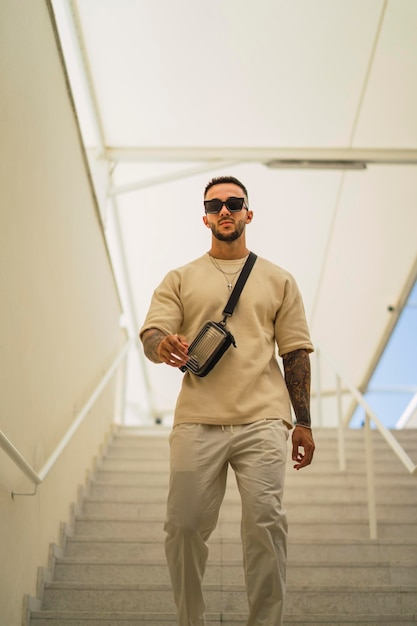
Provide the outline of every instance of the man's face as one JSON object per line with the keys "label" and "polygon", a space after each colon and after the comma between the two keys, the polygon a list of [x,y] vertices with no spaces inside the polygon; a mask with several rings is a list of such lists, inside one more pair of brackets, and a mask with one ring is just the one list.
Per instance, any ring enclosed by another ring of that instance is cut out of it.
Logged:
{"label": "man's face", "polygon": [[[252,218],[252,212],[243,207],[240,212],[231,212],[224,204],[218,214],[206,214],[203,218],[204,223],[210,228],[214,237],[221,241],[234,241],[240,237],[244,231],[246,224],[250,222]],[[210,188],[206,193],[205,200],[211,200],[215,198],[225,202],[229,197],[245,198],[245,205],[247,204],[247,200],[242,189],[239,186],[232,183],[221,183]]]}

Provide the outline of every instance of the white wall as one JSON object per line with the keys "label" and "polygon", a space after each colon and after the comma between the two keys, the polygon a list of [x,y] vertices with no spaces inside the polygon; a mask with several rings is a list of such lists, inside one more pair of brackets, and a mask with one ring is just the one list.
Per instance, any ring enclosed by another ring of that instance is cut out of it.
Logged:
{"label": "white wall", "polygon": [[[42,467],[117,354],[125,337],[119,328],[120,306],[93,194],[87,173],[77,127],[47,6],[44,1],[22,2],[3,0],[0,7],[0,72],[2,79],[0,130],[0,282],[1,304],[0,347],[0,428],[37,471]],[[32,487],[0,448],[0,625],[20,626],[24,594],[36,595],[37,566],[47,566],[48,547],[51,542],[58,542],[60,522],[69,522],[70,503],[76,500],[78,485],[85,483],[87,469],[92,467],[93,457],[110,432],[114,411],[114,387],[111,383],[34,497],[11,498],[10,491],[30,491]]]}

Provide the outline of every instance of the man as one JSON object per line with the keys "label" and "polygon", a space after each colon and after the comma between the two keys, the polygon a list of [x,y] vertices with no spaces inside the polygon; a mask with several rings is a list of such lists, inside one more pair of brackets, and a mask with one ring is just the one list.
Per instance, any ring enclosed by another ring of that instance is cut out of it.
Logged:
{"label": "man", "polygon": [[[313,349],[307,326],[301,297],[294,279],[289,273],[264,259],[258,258],[245,285],[235,310],[226,325],[236,339],[236,349],[231,346],[207,377],[200,378],[187,371],[184,376],[175,411],[174,426],[170,436],[171,469],[166,522],[166,552],[178,615],[178,626],[203,626],[205,607],[201,588],[208,554],[207,541],[215,527],[225,490],[228,466],[234,470],[242,502],[241,536],[249,610],[248,626],[280,626],[282,621],[285,580],[287,521],[282,501],[288,436],[292,425],[290,400],[297,418],[292,437],[292,456],[297,470],[311,464],[314,448],[310,419],[310,371],[309,354]],[[206,320],[219,321],[226,302],[249,253],[246,243],[246,227],[253,219],[245,186],[233,176],[223,176],[210,181],[205,189],[203,222],[211,231],[211,249],[200,258],[168,273],[154,293],[150,308],[140,334],[146,356],[152,361],[178,368],[186,364],[189,344]],[[285,382],[276,359],[276,344],[283,359]]]}

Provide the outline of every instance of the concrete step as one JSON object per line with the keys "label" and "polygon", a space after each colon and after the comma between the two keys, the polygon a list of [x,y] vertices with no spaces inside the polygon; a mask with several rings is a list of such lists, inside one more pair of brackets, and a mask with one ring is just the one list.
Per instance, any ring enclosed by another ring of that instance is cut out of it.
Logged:
{"label": "concrete step", "polygon": [[[103,482],[107,480],[118,483],[122,482],[127,473],[133,476],[128,480],[140,480],[142,484],[148,484],[154,475],[156,485],[168,485],[169,475],[168,467],[164,467],[162,462],[155,462],[151,464],[145,461],[138,461],[134,459],[105,459],[100,462],[93,477],[97,482]],[[297,472],[293,469],[292,462],[288,462],[286,474],[286,484],[291,486],[302,483],[307,485],[318,481],[322,484],[353,484],[358,481],[365,481],[366,473],[364,464],[351,463],[347,465],[347,471],[341,472],[335,459],[329,462],[315,459],[314,464],[310,466],[301,472]],[[378,470],[375,474],[376,483],[392,486],[399,485],[417,485],[417,480],[415,476],[411,476],[403,465],[389,465],[385,462],[381,465],[377,466]],[[229,472],[230,478],[234,478],[233,472],[230,468]]]}
{"label": "concrete step", "polygon": [[[151,441],[153,446],[158,447],[162,447],[167,440],[171,431],[170,426],[160,428],[160,430],[152,432],[143,427],[128,427],[120,426],[114,435],[113,443],[122,441],[127,442],[132,442],[136,445],[141,446],[146,446],[146,442]],[[338,435],[338,428],[319,427],[313,424],[313,429],[315,440],[321,443],[337,441]],[[412,429],[400,430],[392,429],[391,433],[399,442],[417,445],[417,428]],[[348,428],[344,430],[345,440],[353,443],[364,440],[365,431],[361,428]],[[373,442],[383,442],[384,440],[378,430],[372,428],[372,436]]]}
{"label": "concrete step", "polygon": [[[127,461],[134,461],[144,464],[145,462],[151,466],[159,465],[163,468],[168,468],[169,458],[169,446],[167,441],[164,447],[151,455],[149,451],[133,445],[115,445],[104,454],[102,458],[103,462],[125,459]],[[325,461],[332,461],[337,460],[338,451],[336,442],[332,445],[322,445],[316,441],[315,459],[319,459]],[[373,453],[376,461],[379,462],[383,460],[398,459],[395,454],[385,441],[380,444],[373,444]],[[345,455],[347,460],[360,462],[364,460],[365,452],[365,448],[363,443],[354,445],[347,444],[345,448]],[[403,445],[404,449],[408,448],[406,451],[411,458],[416,459],[417,455],[417,446]],[[288,450],[288,457],[290,458],[291,447],[289,445]]]}
{"label": "concrete step", "polygon": [[[315,501],[313,506],[306,507],[305,503],[285,500],[288,511],[289,524],[302,517],[305,522],[320,521],[324,518],[331,518],[334,522],[359,520],[367,520],[368,510],[366,502],[337,502]],[[157,520],[163,523],[166,513],[166,502],[151,503],[95,501],[87,500],[83,507],[83,514],[77,519],[95,519],[99,518],[114,519],[126,519]],[[377,504],[377,519],[381,522],[389,522],[400,520],[402,522],[417,523],[417,498],[415,504]],[[228,521],[240,521],[241,515],[241,507],[240,502],[229,503],[221,510],[221,519]]]}
{"label": "concrete step", "polygon": [[[150,454],[150,452],[136,446],[120,445],[114,445],[103,457],[103,461],[124,459],[129,461],[148,462],[151,466],[161,464],[162,467],[168,467],[169,455],[169,448],[167,443],[164,449],[159,450],[157,454]],[[384,445],[372,447],[376,463],[380,463],[385,460],[388,462],[395,461],[398,465],[400,462],[390,447],[383,441]],[[337,460],[337,447],[333,446],[320,447],[320,444],[316,443],[315,460],[328,461],[333,461]],[[364,462],[365,454],[365,449],[363,445],[359,445],[353,446],[347,445],[345,452],[347,462]],[[417,449],[408,449],[408,453],[411,458],[417,457]],[[288,450],[289,458],[291,449],[289,446]]]}
{"label": "concrete step", "polygon": [[115,502],[128,501],[138,501],[156,502],[166,501],[168,490],[167,486],[163,487],[140,485],[135,486],[122,484],[110,485],[93,481],[90,485],[88,491],[89,497],[98,500],[110,500]]}
{"label": "concrete step", "polygon": [[[96,482],[114,484],[137,484],[161,486],[167,486],[169,479],[169,472],[162,469],[143,467],[145,468],[122,467],[122,461],[117,461],[118,467],[113,467],[108,464],[102,464],[93,477]],[[352,485],[366,475],[364,471],[357,467],[348,469],[348,472],[342,472],[337,469],[334,473],[329,473],[329,468],[321,463],[310,467],[301,473],[296,472],[292,469],[292,464],[287,468],[286,477],[286,484],[292,487],[298,484],[316,483],[318,481],[325,486],[335,484]],[[401,467],[395,472],[388,472],[386,466],[384,471],[376,472],[375,479],[377,484],[393,487],[399,485],[408,485],[415,488],[417,484],[417,479]],[[236,484],[233,470],[229,469],[229,483]]]}
{"label": "concrete step", "polygon": [[[404,615],[397,614],[373,615],[356,614],[352,616],[335,614],[323,615],[310,615],[288,616],[288,619],[284,619],[284,626],[378,626],[414,626],[417,622],[417,618],[414,614]],[[228,626],[232,626],[231,621]]]}
{"label": "concrete step", "polygon": [[[285,499],[288,503],[294,501],[312,502],[316,499],[321,500],[325,499],[330,501],[334,495],[339,502],[354,502],[357,498],[366,499],[366,482],[365,475],[355,476],[357,482],[349,483],[341,477],[334,476],[333,480],[314,480],[314,477],[300,476],[298,481],[294,483],[287,479],[285,491]],[[92,500],[107,500],[115,502],[131,501],[136,502],[166,502],[168,491],[168,482],[164,485],[152,485],[151,480],[147,479],[141,483],[139,479],[137,484],[109,484],[105,482],[92,481],[88,491],[88,498]],[[413,477],[403,476],[395,486],[391,484],[392,474],[385,485],[382,479],[376,478],[376,496],[378,502],[403,502],[415,505],[417,494],[417,479]],[[235,488],[226,492],[224,503],[241,500]],[[409,482],[408,478],[414,479]]]}
{"label": "concrete step", "polygon": [[[177,626],[177,622],[173,613],[137,613],[93,612],[74,612],[41,611],[33,613],[31,626],[115,626],[119,624],[123,626]],[[325,615],[296,615],[288,616],[284,621],[284,626],[376,626],[397,626],[415,626],[417,620],[414,615],[400,614],[377,615],[355,614],[355,616],[342,616],[337,614]],[[207,626],[247,626],[247,616],[240,614],[221,613],[223,614],[207,614],[205,621]]]}
{"label": "concrete step", "polygon": [[[127,458],[152,462],[157,461],[164,463],[169,460],[169,445],[168,440],[158,447],[154,447],[153,442],[142,442],[133,440],[126,443],[115,441],[107,451],[102,455],[103,459],[108,459]],[[315,454],[319,455],[323,458],[334,458],[338,451],[338,443],[336,439],[326,441],[326,442],[321,441],[315,437],[316,449]],[[364,456],[366,448],[364,439],[355,442],[346,441],[344,446],[346,456],[354,458]],[[390,456],[394,454],[387,442],[382,439],[372,441],[372,447],[375,452],[376,456]],[[408,453],[412,457],[417,455],[417,442],[413,439],[398,442]],[[291,440],[289,440],[288,447],[288,453],[292,448]]]}
{"label": "concrete step", "polygon": [[[294,503],[313,503],[317,501],[358,502],[367,502],[367,492],[365,480],[353,482],[337,480],[302,480],[292,485],[288,480],[284,498],[287,505]],[[143,484],[134,486],[128,485],[110,485],[94,482],[89,491],[89,496],[84,499],[85,513],[87,508],[106,503],[113,504],[127,502],[142,504],[166,504],[167,487],[150,489]],[[417,482],[415,478],[411,483],[405,483],[398,485],[383,484],[383,481],[376,481],[376,501],[381,504],[417,504]],[[237,489],[233,488],[226,491],[223,503],[223,508],[228,505],[240,503],[240,497]],[[122,495],[128,496],[129,492],[138,496],[131,498],[127,497],[123,500]],[[117,500],[113,495],[117,493]]]}
{"label": "concrete step", "polygon": [[[332,563],[340,562],[353,563],[371,562],[375,564],[389,562],[415,565],[417,561],[417,539],[413,542],[407,537],[403,536],[393,540],[371,540],[349,541],[344,539],[336,540],[327,538],[322,541],[299,541],[290,536],[288,546],[288,561],[302,561],[306,563],[315,563],[321,561]],[[66,556],[72,558],[83,558],[100,559],[104,562],[113,561],[117,559],[124,562],[139,563],[153,560],[161,561],[165,559],[164,544],[160,541],[136,541],[123,538],[108,540],[96,537],[89,537],[73,536],[66,539]],[[214,560],[236,561],[241,559],[242,550],[240,540],[236,538],[229,540],[211,538],[209,542],[210,552],[210,558]]]}
{"label": "concrete step", "polygon": [[[90,519],[80,516],[75,522],[75,535],[92,536],[110,539],[124,538],[128,539],[157,541],[163,539],[164,535],[162,525],[159,520],[124,519],[118,520],[110,519]],[[335,538],[356,540],[368,538],[368,522],[364,520],[357,520],[336,522],[327,520],[306,523],[296,520],[291,522],[289,534],[294,539],[308,539],[313,540]],[[378,532],[380,538],[395,538],[405,535],[410,538],[417,539],[417,522],[410,523],[398,521],[392,522],[382,522],[378,520]],[[224,539],[230,539],[240,536],[240,522],[220,521],[212,537],[220,537]]]}
{"label": "concrete step", "polygon": [[[84,537],[78,536],[71,536],[66,539],[66,544],[65,553],[67,557],[74,558],[84,557],[87,558],[99,558],[104,562],[109,560],[118,559],[125,561],[131,561],[135,563],[154,559],[161,560],[165,558],[165,554],[163,541],[140,541],[130,540],[123,538],[110,540],[91,536]],[[236,552],[236,544],[233,544],[231,551]],[[406,553],[409,553],[407,545]]]}
{"label": "concrete step", "polygon": [[[342,588],[332,586],[316,588],[316,586],[288,587],[286,599],[286,615],[297,614],[321,614],[338,613],[344,615],[359,613],[378,614],[396,613],[403,614],[412,614],[417,612],[417,594],[414,586],[351,586],[346,585]],[[71,611],[75,607],[80,611],[116,611],[175,612],[170,585],[130,585],[108,584],[85,585],[78,583],[54,583],[45,584],[43,602],[43,610]],[[244,613],[248,610],[245,589],[239,585],[205,585],[204,589],[207,611],[213,613],[220,611]]]}
{"label": "concrete step", "polygon": [[[296,585],[301,579],[305,585],[326,586],[365,585],[417,585],[417,557],[415,565],[394,564],[389,562],[352,564],[347,562],[329,564],[324,562],[308,563],[291,561],[288,566],[287,581],[288,585]],[[104,563],[98,560],[62,558],[56,561],[54,581],[59,582],[97,583],[106,584],[116,581],[120,584],[170,584],[168,569],[165,560],[158,563],[142,561],[141,563],[110,562]],[[235,584],[244,585],[244,573],[241,561],[233,562],[209,561],[205,578],[207,585],[232,580]]]}
{"label": "concrete step", "polygon": [[[170,433],[170,429],[166,429],[159,437],[148,437],[141,435],[118,434],[115,436],[111,446],[112,451],[122,448],[128,448],[141,451],[146,458],[155,458],[155,454],[159,453],[163,454],[168,448],[168,438]],[[338,439],[338,435],[336,429],[325,429],[314,428],[313,431],[315,441],[318,449],[337,451]],[[417,429],[408,429],[404,431],[390,431],[393,436],[410,455],[417,454]],[[363,430],[351,430],[349,429],[344,431],[345,435],[345,443],[346,449],[354,450],[358,448],[365,449],[365,434]],[[372,434],[372,445],[376,451],[390,448],[385,440],[375,429]],[[152,457],[149,453],[150,448],[155,453]],[[289,447],[292,445],[289,439]]]}

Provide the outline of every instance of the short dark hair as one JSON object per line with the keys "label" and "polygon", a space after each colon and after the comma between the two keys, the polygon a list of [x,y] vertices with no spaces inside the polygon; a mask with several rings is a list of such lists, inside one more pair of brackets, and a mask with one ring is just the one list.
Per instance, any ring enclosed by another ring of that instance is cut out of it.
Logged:
{"label": "short dark hair", "polygon": [[215,177],[210,180],[206,186],[204,192],[204,196],[205,198],[209,189],[214,186],[220,184],[231,183],[236,185],[241,188],[245,195],[248,201],[248,193],[245,185],[236,178],[232,176],[218,176],[220,177]]}

